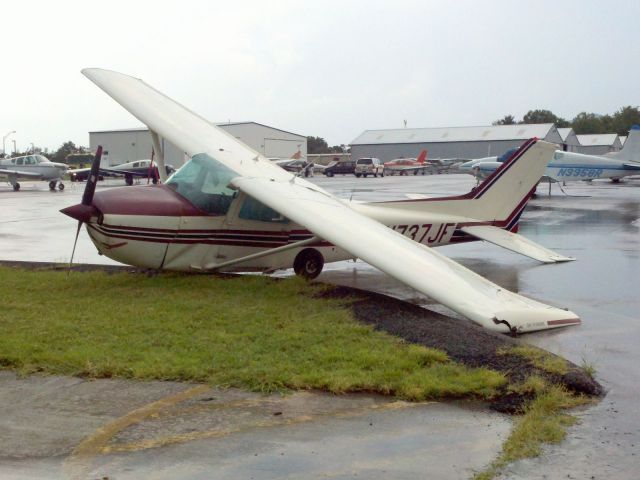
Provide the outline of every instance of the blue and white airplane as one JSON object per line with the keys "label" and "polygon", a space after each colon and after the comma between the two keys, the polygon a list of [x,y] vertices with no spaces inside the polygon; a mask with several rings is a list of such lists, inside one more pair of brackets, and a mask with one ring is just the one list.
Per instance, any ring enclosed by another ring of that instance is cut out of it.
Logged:
{"label": "blue and white airplane", "polygon": [[[581,180],[610,179],[615,182],[626,176],[640,175],[640,126],[634,125],[631,130],[622,150],[602,156],[598,155],[589,155],[572,152],[556,151],[545,172],[543,178],[552,182],[561,182]],[[486,178],[505,162],[518,149],[513,149],[498,157],[488,157],[469,161],[459,166],[459,171],[472,174],[478,178]]]}

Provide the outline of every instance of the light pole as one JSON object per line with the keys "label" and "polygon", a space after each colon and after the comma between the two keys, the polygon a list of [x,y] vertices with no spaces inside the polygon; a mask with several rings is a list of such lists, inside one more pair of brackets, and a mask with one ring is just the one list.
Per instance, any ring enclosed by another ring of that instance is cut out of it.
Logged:
{"label": "light pole", "polygon": [[14,139],[12,140],[13,144],[13,154],[15,155],[17,151],[16,142],[16,140]]}
{"label": "light pole", "polygon": [[2,152],[4,156],[6,156],[5,143],[7,138],[12,134],[16,133],[16,131],[11,131],[4,135],[3,138],[3,152]]}

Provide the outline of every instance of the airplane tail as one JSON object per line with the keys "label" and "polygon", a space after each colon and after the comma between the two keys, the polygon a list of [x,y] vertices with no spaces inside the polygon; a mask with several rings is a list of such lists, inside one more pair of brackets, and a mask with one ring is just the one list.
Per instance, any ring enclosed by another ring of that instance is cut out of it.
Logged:
{"label": "airplane tail", "polygon": [[474,221],[491,222],[495,226],[511,231],[516,231],[518,222],[527,202],[533,193],[556,149],[556,145],[533,138],[526,142],[492,174],[470,192],[464,195],[451,197],[396,201],[374,204],[377,206],[415,212],[425,211],[468,219],[469,224]]}
{"label": "airplane tail", "polygon": [[640,162],[640,125],[633,125],[630,130],[622,149],[618,152],[612,153],[608,157],[623,161],[631,161]]}
{"label": "airplane tail", "polygon": [[420,153],[417,159],[417,163],[421,164],[421,165],[425,163],[427,156],[427,150],[425,149],[423,149]]}

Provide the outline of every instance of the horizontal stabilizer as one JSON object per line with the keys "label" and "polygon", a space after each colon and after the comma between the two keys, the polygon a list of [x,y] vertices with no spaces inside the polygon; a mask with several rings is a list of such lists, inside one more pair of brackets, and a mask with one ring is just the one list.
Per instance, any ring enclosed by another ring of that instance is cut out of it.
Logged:
{"label": "horizontal stabilizer", "polygon": [[461,229],[464,232],[478,238],[523,255],[545,263],[551,263],[569,261],[575,260],[575,258],[561,255],[536,243],[525,237],[494,226],[468,226]]}

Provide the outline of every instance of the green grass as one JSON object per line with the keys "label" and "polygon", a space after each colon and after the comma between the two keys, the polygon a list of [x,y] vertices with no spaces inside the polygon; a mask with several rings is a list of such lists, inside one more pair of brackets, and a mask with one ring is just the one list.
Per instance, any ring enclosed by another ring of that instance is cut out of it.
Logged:
{"label": "green grass", "polygon": [[0,282],[3,298],[0,314],[0,365],[26,373],[38,372],[96,377],[117,377],[190,381],[268,392],[289,389],[321,389],[333,392],[378,392],[412,400],[468,396],[489,397],[507,382],[502,374],[484,368],[472,369],[449,361],[443,352],[410,344],[355,322],[346,301],[313,298],[320,288],[295,279],[279,281],[257,276],[244,276],[230,279],[208,276],[165,274],[150,277],[142,274],[67,273],[56,271],[28,271],[0,266]]}
{"label": "green grass", "polygon": [[499,350],[497,354],[504,355],[516,355],[526,359],[534,366],[545,372],[552,374],[563,375],[570,371],[567,362],[560,357],[553,355],[546,351],[539,348],[527,345],[520,345],[520,346],[504,348]]}
{"label": "green grass", "polygon": [[530,380],[529,385],[539,389],[535,398],[524,410],[523,416],[519,418],[510,435],[503,445],[503,449],[497,459],[483,471],[475,474],[474,480],[491,480],[508,464],[521,459],[540,456],[543,444],[558,444],[566,437],[566,428],[576,423],[576,418],[566,413],[566,410],[590,402],[586,397],[573,395],[561,386],[553,385],[543,385],[539,376]]}

